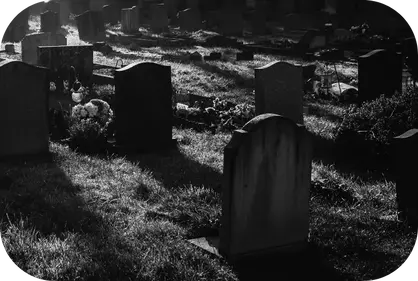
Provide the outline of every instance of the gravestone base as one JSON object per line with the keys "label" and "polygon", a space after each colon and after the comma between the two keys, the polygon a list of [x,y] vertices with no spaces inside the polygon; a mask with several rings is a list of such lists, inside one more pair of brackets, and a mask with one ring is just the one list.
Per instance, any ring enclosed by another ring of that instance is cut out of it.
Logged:
{"label": "gravestone base", "polygon": [[[272,255],[292,254],[296,254],[301,253],[307,250],[308,246],[308,237],[306,240],[301,242],[283,246],[250,253],[227,257],[226,255],[225,258],[231,263],[238,263],[253,259],[265,258]],[[214,255],[221,258],[224,257],[219,247],[220,243],[220,236],[211,236],[209,237],[203,237],[186,240],[190,243],[193,244]]]}

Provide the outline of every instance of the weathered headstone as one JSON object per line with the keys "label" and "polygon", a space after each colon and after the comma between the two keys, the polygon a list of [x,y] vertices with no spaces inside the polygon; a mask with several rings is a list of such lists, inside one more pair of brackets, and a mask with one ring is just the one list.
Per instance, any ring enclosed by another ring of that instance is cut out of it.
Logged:
{"label": "weathered headstone", "polygon": [[45,33],[37,33],[29,34],[25,36],[21,43],[21,47],[22,61],[31,64],[36,65],[37,61],[37,46],[52,46],[67,45],[67,40],[64,35],[59,33],[55,34],[48,32]]}
{"label": "weathered headstone", "polygon": [[106,37],[105,32],[103,13],[102,11],[85,11],[85,12],[75,17],[79,34],[79,39],[86,41],[104,41]]}
{"label": "weathered headstone", "polygon": [[107,5],[103,6],[103,11],[104,23],[116,24],[119,20],[120,12],[115,5]]}
{"label": "weathered headstone", "polygon": [[202,18],[199,10],[198,10],[194,8],[188,8],[178,13],[178,22],[181,30],[192,31],[200,30],[202,27]]}
{"label": "weathered headstone", "polygon": [[38,46],[38,59],[37,64],[45,67],[51,70],[51,74],[55,77],[57,77],[61,80],[64,80],[68,78],[70,74],[70,68],[72,65],[75,69],[83,86],[91,87],[92,83],[93,67],[93,45],[80,45],[78,46]]}
{"label": "weathered headstone", "polygon": [[401,91],[402,87],[402,57],[400,53],[382,49],[378,49],[359,57],[358,62],[358,87],[360,98],[362,101],[375,99],[382,94],[389,96],[393,95],[396,91]]}
{"label": "weathered headstone", "polygon": [[[274,114],[262,114],[249,121],[242,129],[234,131],[232,138],[224,150],[223,182],[221,227],[219,232],[218,253],[232,261],[237,261],[244,257],[255,256],[277,252],[284,250],[301,251],[306,247],[309,229],[309,199],[311,175],[312,147],[311,134],[302,126],[296,124],[288,118]],[[190,241],[199,245],[198,239]]]}
{"label": "weathered headstone", "polygon": [[41,32],[47,32],[56,33],[58,30],[60,26],[59,20],[58,13],[51,11],[47,11],[41,14]]}
{"label": "weathered headstone", "polygon": [[138,12],[136,7],[134,5],[134,7],[121,10],[121,23],[122,31],[126,33],[133,33],[138,32],[139,27]]}
{"label": "weathered headstone", "polygon": [[415,161],[418,157],[418,129],[411,129],[403,134],[394,138],[393,143],[394,148],[393,151],[393,156],[396,179],[396,183],[397,201],[400,220],[407,220],[409,224],[417,226],[418,224],[418,201],[417,176],[416,172],[418,168]]}
{"label": "weathered headstone", "polygon": [[49,84],[47,77],[47,70],[18,61],[5,61],[0,62],[0,121],[1,127],[0,150],[0,158],[35,155],[48,153],[49,149],[49,137],[47,113],[47,91]]}
{"label": "weathered headstone", "polygon": [[153,4],[151,8],[151,30],[156,33],[159,33],[164,32],[168,30],[168,21],[167,12],[165,7],[164,4]]}
{"label": "weathered headstone", "polygon": [[275,113],[289,118],[295,122],[303,125],[303,107],[302,103],[303,93],[303,74],[301,65],[296,65],[285,62],[279,62],[275,61],[263,67],[255,68],[255,80],[256,86],[255,93],[256,115],[259,115],[265,113]]}
{"label": "weathered headstone", "polygon": [[146,62],[137,62],[115,71],[115,102],[114,109],[117,116],[116,123],[116,140],[118,144],[131,150],[141,151],[162,150],[167,149],[172,143],[172,98],[171,67],[154,63]]}
{"label": "weathered headstone", "polygon": [[236,35],[237,36],[241,36],[243,32],[243,27],[244,23],[241,11],[237,10],[224,10],[219,13],[217,17],[219,32],[223,34],[223,35],[232,36]]}

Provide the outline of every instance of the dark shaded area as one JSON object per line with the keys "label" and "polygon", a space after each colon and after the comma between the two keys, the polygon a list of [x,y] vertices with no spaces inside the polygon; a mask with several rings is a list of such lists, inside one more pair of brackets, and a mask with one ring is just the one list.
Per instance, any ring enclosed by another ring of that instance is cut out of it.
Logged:
{"label": "dark shaded area", "polygon": [[234,264],[233,268],[237,272],[240,281],[269,280],[305,280],[308,278],[314,280],[331,280],[335,281],[340,280],[347,280],[347,277],[340,274],[327,262],[324,255],[319,247],[312,243],[310,243],[305,251],[299,254],[272,254],[261,257],[253,258]]}

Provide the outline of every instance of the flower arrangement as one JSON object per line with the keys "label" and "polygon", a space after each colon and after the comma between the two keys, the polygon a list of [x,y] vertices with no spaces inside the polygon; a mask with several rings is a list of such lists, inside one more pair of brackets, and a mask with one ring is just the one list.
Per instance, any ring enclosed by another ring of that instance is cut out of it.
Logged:
{"label": "flower arrangement", "polygon": [[99,99],[93,99],[84,104],[77,104],[72,108],[71,115],[72,123],[69,130],[70,134],[70,142],[71,146],[75,147],[84,152],[93,152],[106,143],[109,133],[108,129],[113,120],[114,116],[113,112],[108,103]]}

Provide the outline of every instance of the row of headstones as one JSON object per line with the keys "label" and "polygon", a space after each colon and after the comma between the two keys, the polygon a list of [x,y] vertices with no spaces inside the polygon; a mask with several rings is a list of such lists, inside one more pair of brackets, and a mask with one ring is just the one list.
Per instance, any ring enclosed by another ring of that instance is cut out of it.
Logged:
{"label": "row of headstones", "polygon": [[[224,178],[222,208],[222,220],[219,241],[219,253],[233,259],[243,255],[306,242],[309,229],[309,194],[311,173],[312,143],[310,135],[304,126],[282,115],[274,114],[272,109],[265,109],[240,130],[235,131],[231,140],[224,150]],[[132,149],[159,150],[169,146],[172,138],[171,113],[171,67],[153,63],[135,63],[115,71],[115,101],[114,108],[118,117],[116,126],[118,144]],[[16,61],[5,61],[0,63],[0,116],[2,131],[0,142],[0,158],[14,155],[48,153],[47,91],[49,83],[47,69]],[[416,218],[416,197],[411,196],[413,180],[411,166],[405,159],[418,156],[417,132],[413,131],[397,139],[399,149],[396,154],[406,171],[400,169],[397,183],[399,207],[411,218]],[[276,63],[256,70],[257,78],[263,77],[260,83],[268,83],[268,79],[273,80],[273,86],[281,86],[282,90],[289,91],[289,85],[299,82],[276,78],[280,73],[273,74],[272,70],[279,68],[286,72],[300,73],[300,67],[281,63]],[[271,87],[264,86],[263,97]]]}

